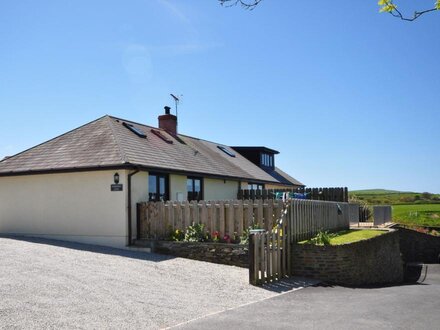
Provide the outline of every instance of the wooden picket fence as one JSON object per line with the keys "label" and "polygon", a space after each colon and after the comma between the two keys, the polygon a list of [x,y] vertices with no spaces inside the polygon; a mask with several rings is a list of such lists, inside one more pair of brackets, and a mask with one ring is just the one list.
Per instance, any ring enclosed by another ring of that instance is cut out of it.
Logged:
{"label": "wooden picket fence", "polygon": [[184,231],[192,224],[203,224],[206,231],[212,234],[216,230],[222,238],[227,233],[232,239],[233,235],[240,236],[251,226],[255,225],[266,230],[271,230],[281,216],[283,205],[282,200],[257,200],[253,201],[247,200],[232,200],[228,201],[206,201],[178,202],[174,201],[160,202],[145,202],[137,204],[137,227],[138,239],[169,239],[170,233],[177,230]]}
{"label": "wooden picket fence", "polygon": [[320,230],[325,231],[335,231],[349,228],[349,204],[332,202],[319,201],[299,200],[294,199],[287,202],[276,225],[272,230],[250,234],[250,244],[249,248],[250,254],[249,280],[251,284],[258,285],[274,281],[279,280],[292,274],[292,266],[291,262],[292,246],[294,242],[309,239],[315,236]]}
{"label": "wooden picket fence", "polygon": [[249,200],[177,202],[173,201],[163,202],[146,202],[137,204],[137,229],[138,239],[168,239],[172,231],[179,230],[184,231],[192,224],[203,224],[208,232],[218,231],[221,238],[224,234],[241,236],[245,230],[255,224],[263,231],[250,234],[249,246],[250,260],[249,277],[250,283],[257,285],[279,280],[292,274],[291,256],[293,243],[314,237],[320,230],[327,231],[335,231],[349,228],[349,203],[292,199],[285,203],[280,200]]}
{"label": "wooden picket fence", "polygon": [[239,190],[237,197],[240,201],[240,199],[248,200],[263,199],[263,200],[276,198],[277,193],[289,192],[293,194],[305,194],[306,198],[304,199],[315,200],[327,201],[344,202],[348,202],[349,197],[348,194],[348,190],[346,187],[324,188],[310,188],[298,187],[300,188],[284,189],[260,189],[256,190],[250,189],[245,189]]}
{"label": "wooden picket fence", "polygon": [[329,202],[325,201],[299,200],[291,200],[290,203],[287,215],[288,216],[287,223],[288,228],[291,235],[289,243],[292,243],[312,238],[320,231],[336,231],[350,228],[350,223],[349,216],[350,212],[348,203]]}

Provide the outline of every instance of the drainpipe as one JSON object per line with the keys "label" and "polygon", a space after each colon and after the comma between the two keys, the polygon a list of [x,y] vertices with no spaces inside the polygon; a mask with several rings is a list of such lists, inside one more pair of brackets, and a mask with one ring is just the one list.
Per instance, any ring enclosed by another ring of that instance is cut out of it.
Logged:
{"label": "drainpipe", "polygon": [[128,246],[131,246],[132,244],[132,217],[131,188],[131,177],[138,173],[139,171],[139,169],[137,169],[133,172],[128,174],[128,183],[127,181],[128,188],[127,186],[128,192]]}

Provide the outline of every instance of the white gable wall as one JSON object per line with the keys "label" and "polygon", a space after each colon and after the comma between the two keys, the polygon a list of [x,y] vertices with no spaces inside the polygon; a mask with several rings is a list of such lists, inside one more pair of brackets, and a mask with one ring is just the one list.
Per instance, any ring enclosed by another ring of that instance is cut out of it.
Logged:
{"label": "white gable wall", "polygon": [[[149,173],[145,171],[142,171],[135,174],[131,177],[131,186],[132,184],[131,193],[131,221],[132,235],[132,239],[136,239],[137,233],[137,203],[148,201],[148,177]],[[126,174],[130,173],[128,170]]]}
{"label": "white gable wall", "polygon": [[[83,172],[5,177],[0,177],[0,233],[42,237],[108,246],[123,247],[127,245],[127,216],[126,199],[127,193],[126,170],[107,171]],[[119,173],[120,181],[123,185],[123,191],[111,191],[110,186],[113,182],[113,176],[115,172]]]}

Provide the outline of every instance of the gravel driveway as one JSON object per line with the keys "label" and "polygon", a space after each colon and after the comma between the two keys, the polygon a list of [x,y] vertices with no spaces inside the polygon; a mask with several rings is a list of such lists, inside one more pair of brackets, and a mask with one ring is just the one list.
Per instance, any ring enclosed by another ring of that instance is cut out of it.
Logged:
{"label": "gravel driveway", "polygon": [[278,295],[282,291],[291,290],[308,284],[300,280],[291,282],[284,286],[275,286],[271,288],[259,288],[248,285],[248,269],[145,253],[40,239],[13,239],[0,237],[0,328],[70,328],[88,329],[93,328],[147,328],[151,329],[167,327],[210,314]]}

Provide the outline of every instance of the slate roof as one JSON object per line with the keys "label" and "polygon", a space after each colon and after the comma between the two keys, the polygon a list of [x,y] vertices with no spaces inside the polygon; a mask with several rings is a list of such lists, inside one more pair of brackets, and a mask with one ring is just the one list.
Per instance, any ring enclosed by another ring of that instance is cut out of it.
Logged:
{"label": "slate roof", "polygon": [[304,184],[292,177],[288,174],[277,167],[274,167],[276,168],[272,171],[267,171],[269,174],[281,183],[284,184],[289,185],[293,184],[299,186],[305,186]]}
{"label": "slate roof", "polygon": [[[68,171],[72,170],[120,167],[136,167],[185,173],[204,174],[212,176],[236,178],[273,183],[294,184],[295,180],[289,183],[269,174],[227,146],[179,134],[177,138],[160,129],[106,115],[94,121],[4,160],[0,161],[0,176],[37,172]],[[131,124],[145,134],[147,138],[141,138],[122,124]],[[219,149],[219,145],[234,153],[236,157],[231,157]],[[151,131],[158,131],[167,139],[174,143],[168,143]]]}

